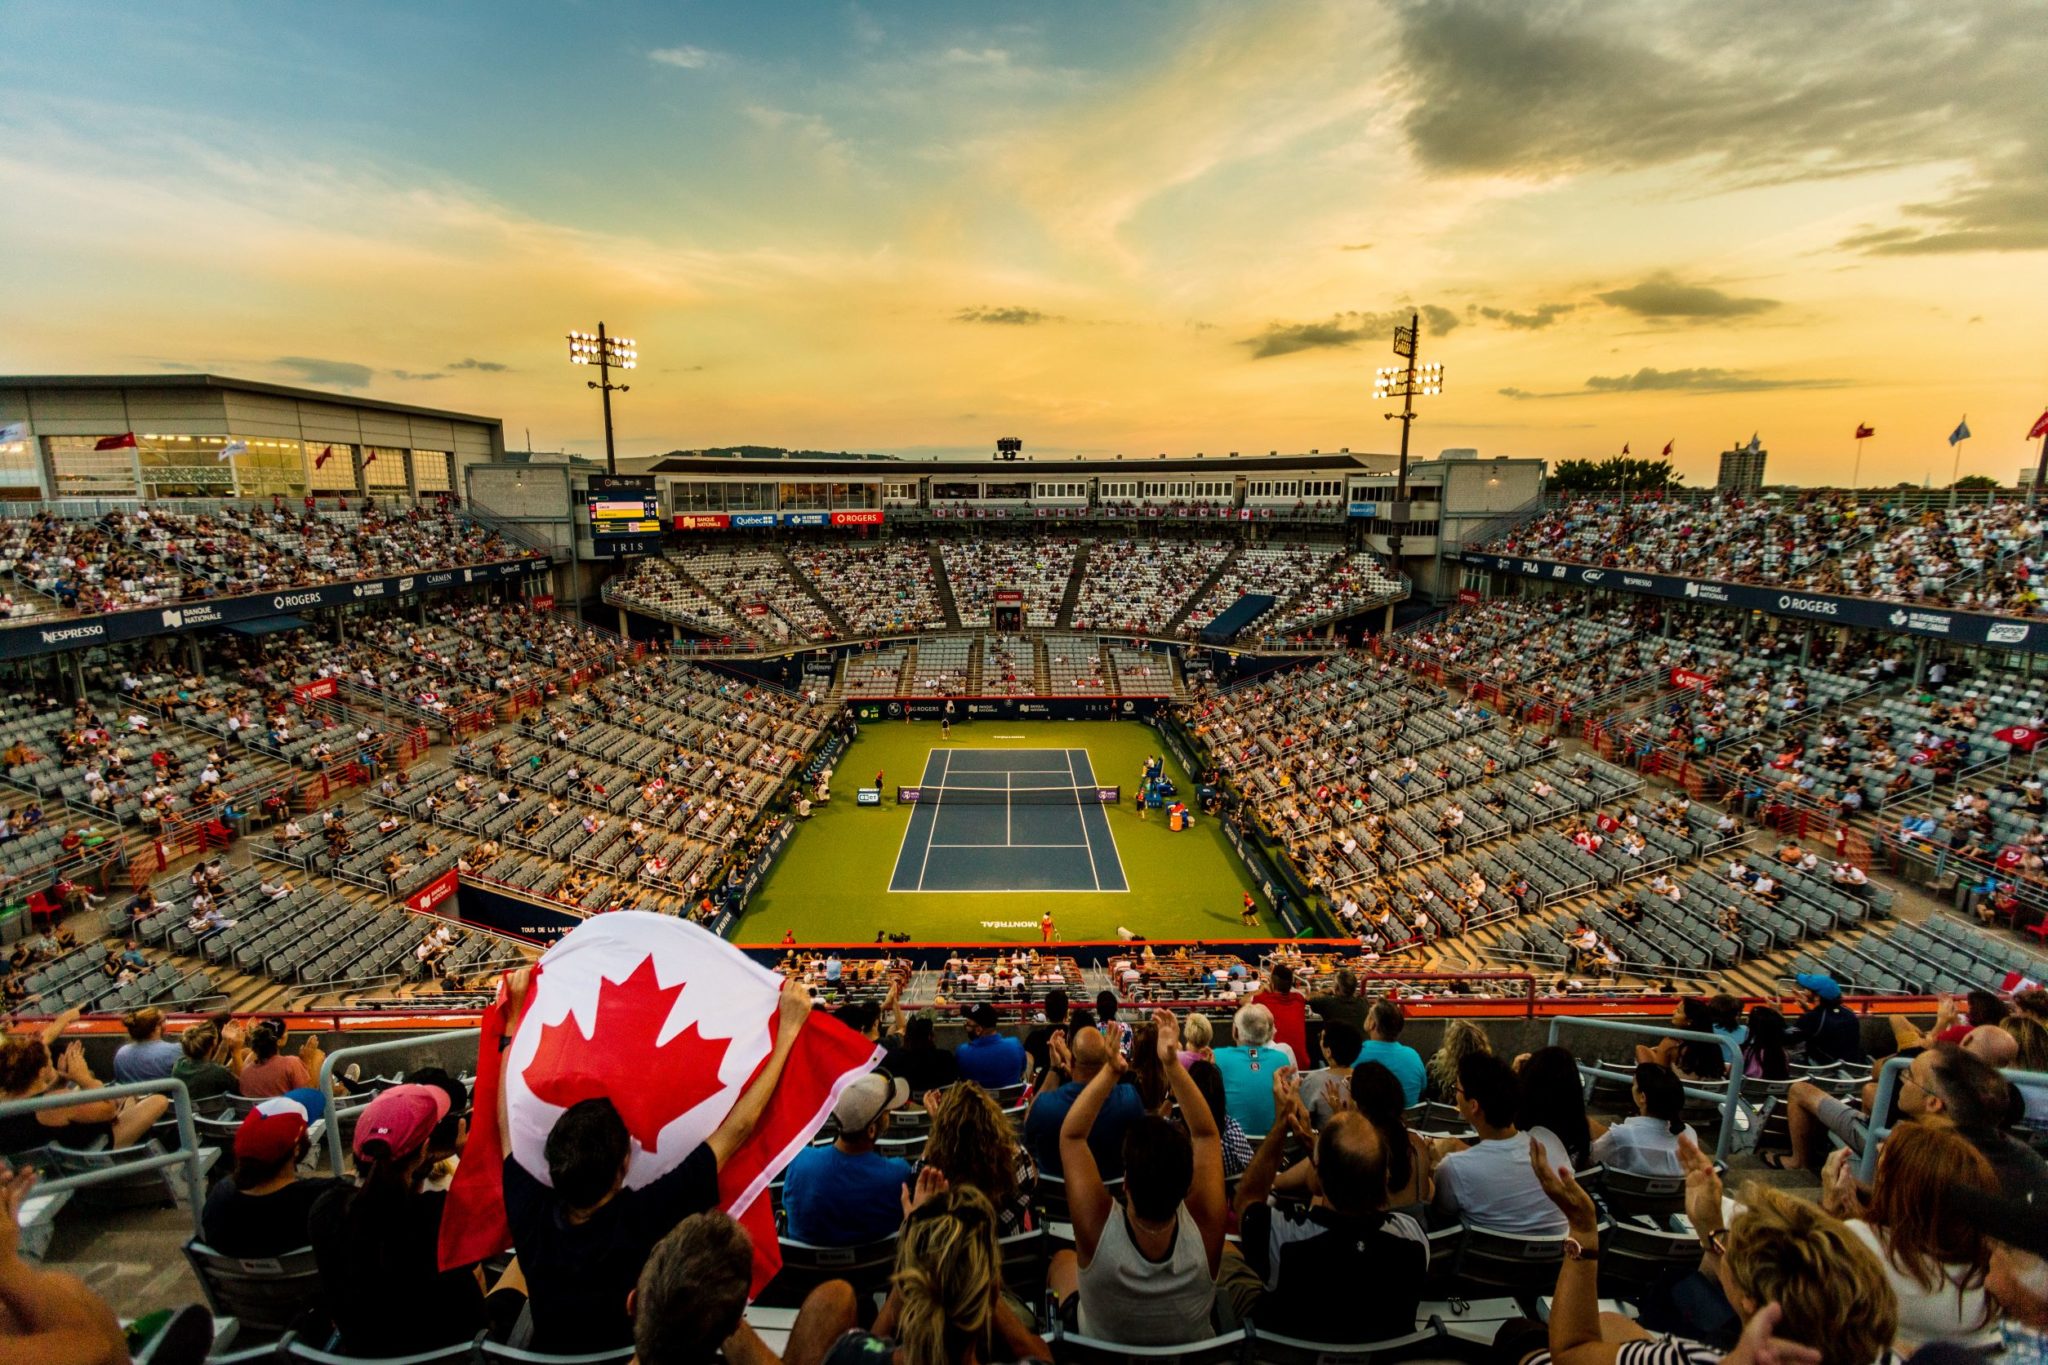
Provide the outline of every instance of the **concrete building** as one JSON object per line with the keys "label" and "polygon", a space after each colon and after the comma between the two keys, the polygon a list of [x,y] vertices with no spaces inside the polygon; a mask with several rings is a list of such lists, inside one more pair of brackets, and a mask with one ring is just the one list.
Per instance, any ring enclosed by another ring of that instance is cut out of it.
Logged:
{"label": "concrete building", "polygon": [[306,494],[427,493],[460,489],[464,467],[504,459],[505,445],[500,419],[204,374],[0,377],[0,472],[0,500],[299,497]]}
{"label": "concrete building", "polygon": [[1768,451],[1760,449],[1752,451],[1748,445],[1740,445],[1721,453],[1717,488],[1725,490],[1758,490],[1763,487],[1766,462]]}

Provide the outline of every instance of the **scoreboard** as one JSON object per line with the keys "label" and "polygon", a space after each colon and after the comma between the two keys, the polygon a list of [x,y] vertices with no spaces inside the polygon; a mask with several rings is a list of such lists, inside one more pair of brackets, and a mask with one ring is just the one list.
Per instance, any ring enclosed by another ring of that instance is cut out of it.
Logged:
{"label": "scoreboard", "polygon": [[595,544],[601,545],[608,540],[632,536],[659,536],[664,531],[655,480],[652,475],[593,475],[589,477],[587,494],[591,533]]}

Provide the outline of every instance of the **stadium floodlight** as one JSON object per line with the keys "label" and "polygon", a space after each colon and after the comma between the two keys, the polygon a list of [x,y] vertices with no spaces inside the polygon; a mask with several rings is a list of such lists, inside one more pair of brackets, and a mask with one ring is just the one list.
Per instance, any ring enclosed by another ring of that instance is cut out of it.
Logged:
{"label": "stadium floodlight", "polygon": [[1401,410],[1383,413],[1384,419],[1403,423],[1395,496],[1388,520],[1391,524],[1388,540],[1389,556],[1398,574],[1402,552],[1402,527],[1408,520],[1408,477],[1409,439],[1415,415],[1414,399],[1443,394],[1443,367],[1440,361],[1418,364],[1420,317],[1416,312],[1408,325],[1395,328],[1393,351],[1406,362],[1402,365],[1376,368],[1373,393],[1375,401],[1400,400]]}
{"label": "stadium floodlight", "polygon": [[604,323],[600,321],[595,334],[572,330],[567,334],[570,363],[582,365],[597,364],[600,369],[600,380],[588,382],[587,387],[601,392],[603,408],[608,472],[616,474],[616,466],[610,396],[612,392],[628,392],[631,386],[611,383],[608,376],[612,368],[631,370],[637,368],[638,356],[637,343],[634,339],[608,336]]}

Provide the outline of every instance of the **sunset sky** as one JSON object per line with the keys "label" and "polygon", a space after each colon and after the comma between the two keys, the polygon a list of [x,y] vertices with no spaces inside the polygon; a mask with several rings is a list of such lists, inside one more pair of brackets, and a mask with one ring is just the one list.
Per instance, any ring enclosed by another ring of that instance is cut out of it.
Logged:
{"label": "sunset sky", "polygon": [[1672,438],[1689,479],[1711,483],[1719,449],[1760,432],[1779,481],[1844,482],[1865,421],[1864,482],[1950,478],[1949,431],[1968,414],[1962,470],[2010,479],[2036,455],[2023,434],[2048,402],[2047,12],[2037,0],[1433,1],[1402,3],[610,3],[107,4],[11,0],[0,6],[0,277],[8,300],[0,372],[210,371],[502,416],[512,444],[602,452],[597,402],[565,358],[564,331],[603,321],[640,341],[644,364],[616,406],[622,454],[739,442],[907,453],[980,452],[1010,434],[1038,452],[1391,449],[1370,390],[1394,318],[1416,307],[1447,384],[1417,427],[1417,448],[1553,457],[1654,452]]}

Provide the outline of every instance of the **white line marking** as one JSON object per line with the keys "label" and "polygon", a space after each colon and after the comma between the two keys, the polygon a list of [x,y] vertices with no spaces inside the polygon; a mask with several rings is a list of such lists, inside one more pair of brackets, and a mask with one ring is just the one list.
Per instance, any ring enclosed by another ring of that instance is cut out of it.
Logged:
{"label": "white line marking", "polygon": [[[1087,850],[1091,878],[1095,884],[1094,889],[1098,892],[1102,891],[1101,880],[1096,866],[1092,840],[1085,815],[1077,804],[1076,810]],[[1072,785],[1077,788],[1081,785],[1073,760],[1073,749],[1064,751],[1066,759],[1069,779]]]}
{"label": "white line marking", "polygon": [[1006,834],[1005,847],[1012,846],[1012,817],[1013,809],[1011,797],[1012,779],[1012,774],[1006,770],[1005,797],[1006,825]]}
{"label": "white line marking", "polygon": [[[1102,811],[1108,843],[1115,865],[1118,877],[1126,882],[1124,890],[1129,892],[1131,884],[1126,870],[1122,867],[1120,853],[1111,827],[1107,819],[1107,808],[1098,804],[1094,808]],[[1095,779],[1092,769],[1092,760],[1084,749],[1078,751],[1090,769],[1091,785],[1101,785]],[[1085,809],[1081,817],[1085,836],[1087,830],[1087,823]]]}
{"label": "white line marking", "polygon": [[[934,812],[931,826],[927,832],[927,848],[920,865],[920,872],[916,891],[922,891],[932,845],[931,841],[935,836],[943,804],[942,797],[931,805]],[[940,751],[941,763],[941,771],[938,785],[943,788],[953,750]],[[930,760],[928,755],[927,769]]]}
{"label": "white line marking", "polygon": [[[916,820],[916,809],[913,805],[909,819],[906,820],[902,836],[899,840],[899,852],[891,870],[891,882],[893,883],[895,872],[900,869],[907,844],[909,830]],[[927,761],[924,770],[924,776],[929,776],[931,761],[937,750],[928,750]],[[885,892],[894,892],[893,886],[885,886]]]}

